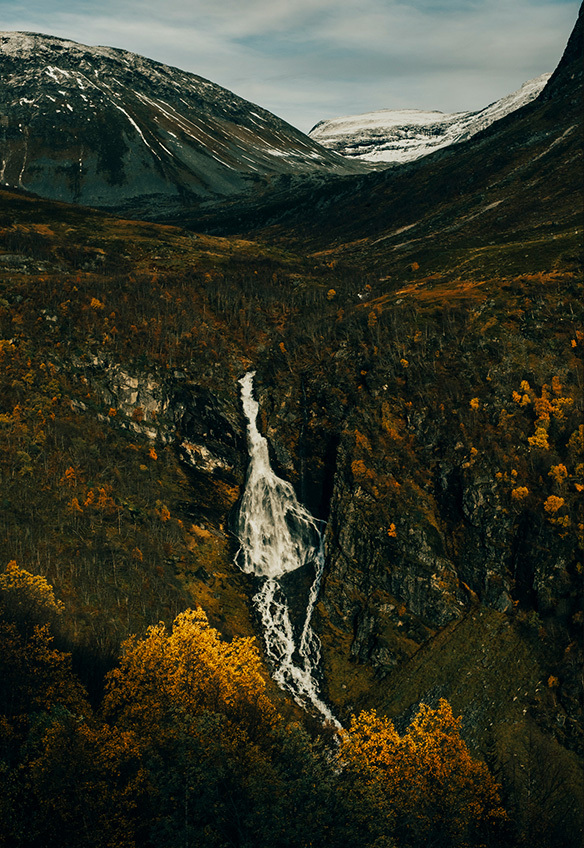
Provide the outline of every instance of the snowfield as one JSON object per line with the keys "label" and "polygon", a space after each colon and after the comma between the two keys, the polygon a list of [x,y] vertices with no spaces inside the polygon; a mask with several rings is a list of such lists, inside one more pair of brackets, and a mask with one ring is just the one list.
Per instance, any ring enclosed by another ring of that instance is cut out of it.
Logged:
{"label": "snowfield", "polygon": [[523,84],[518,90],[478,111],[443,113],[439,111],[403,110],[393,110],[387,109],[319,122],[309,133],[310,138],[337,153],[375,163],[401,163],[414,160],[451,144],[466,140],[506,115],[534,100],[543,89],[551,74],[546,73]]}

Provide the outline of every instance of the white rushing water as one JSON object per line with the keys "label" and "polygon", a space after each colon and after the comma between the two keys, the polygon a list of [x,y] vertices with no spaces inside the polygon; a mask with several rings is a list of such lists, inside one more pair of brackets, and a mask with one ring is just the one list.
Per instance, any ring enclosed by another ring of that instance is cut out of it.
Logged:
{"label": "white rushing water", "polygon": [[[324,565],[323,540],[316,520],[298,501],[292,486],[274,473],[270,464],[267,441],[259,432],[257,426],[258,403],[253,397],[253,379],[255,372],[249,372],[240,379],[243,409],[248,422],[248,443],[250,459],[245,489],[240,507],[237,530],[241,546],[237,562],[245,573],[254,574],[260,581],[260,587],[253,599],[261,619],[266,652],[273,666],[273,677],[280,686],[290,691],[297,702],[306,709],[312,707],[328,721],[340,725],[320,696],[316,675],[320,664],[320,644],[310,625],[318,594]],[[310,563],[314,566],[315,577],[307,598],[306,613],[301,633],[297,634],[291,620],[286,595],[280,580],[284,575]]]}

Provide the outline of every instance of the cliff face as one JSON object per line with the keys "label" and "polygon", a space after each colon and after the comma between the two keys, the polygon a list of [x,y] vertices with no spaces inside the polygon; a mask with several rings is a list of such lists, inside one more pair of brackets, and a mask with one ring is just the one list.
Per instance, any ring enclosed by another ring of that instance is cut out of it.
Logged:
{"label": "cliff face", "polygon": [[[314,507],[328,514],[327,573],[322,613],[352,639],[349,656],[372,664],[382,678],[444,626],[466,614],[477,602],[502,614],[535,613],[554,631],[576,632],[578,617],[578,508],[582,450],[578,396],[579,348],[567,306],[580,288],[570,272],[552,293],[547,275],[469,284],[438,285],[428,280],[423,295],[413,286],[407,296],[374,298],[355,309],[362,326],[342,327],[347,318],[329,317],[333,327],[299,381],[283,391],[284,372],[267,381],[262,399],[275,455]],[[538,361],[538,349],[553,334],[556,341],[544,359]],[[293,340],[284,340],[288,358],[294,359]]]}
{"label": "cliff face", "polygon": [[[340,286],[297,336],[299,320],[263,360],[257,379],[264,430],[270,441],[273,459],[314,511],[327,519],[325,578],[316,623],[323,646],[325,682],[341,720],[359,707],[374,706],[406,723],[419,702],[435,704],[444,696],[462,713],[465,739],[499,768],[511,794],[522,794],[520,774],[529,772],[544,790],[543,816],[579,829],[578,798],[582,783],[577,759],[582,753],[582,615],[581,502],[584,449],[581,405],[582,339],[575,321],[582,290],[578,272],[566,270],[479,281],[416,280],[393,295],[376,297],[375,284]],[[554,790],[538,764],[544,758],[564,775],[566,792]]]}

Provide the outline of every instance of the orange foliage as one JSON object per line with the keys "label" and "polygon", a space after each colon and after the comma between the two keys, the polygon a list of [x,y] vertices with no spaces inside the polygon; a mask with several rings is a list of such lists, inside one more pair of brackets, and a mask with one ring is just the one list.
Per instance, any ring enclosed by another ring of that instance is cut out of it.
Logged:
{"label": "orange foliage", "polygon": [[68,503],[67,507],[68,511],[74,514],[80,514],[84,512],[80,505],[77,497],[75,497]]}
{"label": "orange foliage", "polygon": [[540,398],[535,397],[534,406],[539,420],[549,420],[552,409],[552,405],[549,400],[549,394],[547,385],[542,386],[542,394]]}
{"label": "orange foliage", "polygon": [[536,426],[536,430],[534,436],[528,437],[528,442],[531,447],[536,447],[541,449],[548,450],[549,448],[548,434],[546,428],[543,426]]}
{"label": "orange foliage", "polygon": [[170,511],[168,509],[163,503],[156,511],[158,515],[162,522],[167,522],[171,517]]}
{"label": "orange foliage", "polygon": [[559,497],[552,495],[545,500],[544,504],[544,508],[547,513],[551,514],[555,514],[564,504],[564,498]]}
{"label": "orange foliage", "polygon": [[98,490],[98,497],[95,503],[96,508],[105,512],[112,512],[116,510],[116,505],[114,500],[108,493],[109,487],[100,487]]}
{"label": "orange foliage", "polygon": [[371,453],[371,445],[369,439],[358,430],[355,430],[355,439],[356,447],[367,453]]}
{"label": "orange foliage", "polygon": [[563,464],[557,464],[559,465],[552,466],[550,471],[547,475],[552,477],[559,486],[564,483],[568,475],[567,467]]}
{"label": "orange foliage", "polygon": [[65,471],[61,480],[62,483],[66,483],[70,486],[75,486],[79,479],[80,475],[77,469],[70,465]]}
{"label": "orange foliage", "polygon": [[207,710],[224,713],[231,720],[244,725],[249,734],[262,733],[277,720],[277,714],[265,691],[265,682],[261,672],[261,660],[253,638],[235,638],[229,643],[222,640],[216,630],[210,627],[205,612],[200,608],[184,612],[177,617],[170,633],[162,623],[149,628],[144,639],[131,638],[124,643],[124,653],[119,667],[110,674],[104,705],[106,715],[117,718],[118,726],[147,734],[154,726],[164,724],[164,716],[178,712],[195,717]]}
{"label": "orange foliage", "polygon": [[472,758],[460,734],[461,719],[454,717],[448,703],[442,699],[435,710],[423,704],[403,736],[399,735],[389,719],[377,715],[375,711],[361,713],[352,719],[349,731],[343,734],[340,759],[349,777],[357,778],[357,783],[351,783],[351,791],[362,791],[362,787],[368,788],[368,801],[381,817],[394,816],[396,832],[401,834],[407,844],[429,844],[428,839],[438,831],[449,836],[448,845],[483,845],[479,835],[481,828],[504,822],[507,816],[501,806],[497,788],[485,764]]}

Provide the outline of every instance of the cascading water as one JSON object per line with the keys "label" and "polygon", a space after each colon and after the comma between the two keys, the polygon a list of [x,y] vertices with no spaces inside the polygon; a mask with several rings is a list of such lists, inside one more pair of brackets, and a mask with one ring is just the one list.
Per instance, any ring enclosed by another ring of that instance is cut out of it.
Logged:
{"label": "cascading water", "polygon": [[[245,488],[240,507],[237,531],[241,546],[237,561],[243,571],[254,575],[260,580],[260,587],[253,599],[261,619],[267,655],[273,664],[273,677],[280,686],[290,691],[297,702],[305,708],[311,705],[327,720],[339,727],[339,723],[319,696],[319,688],[316,675],[320,662],[320,643],[310,624],[318,595],[324,564],[323,541],[316,519],[298,502],[292,486],[277,476],[271,468],[267,442],[257,429],[258,402],[252,397],[254,372],[248,372],[240,380],[243,409],[248,422],[248,441],[250,460]],[[286,595],[280,581],[284,575],[312,562],[316,574],[309,593],[303,627],[298,638],[292,623]]]}

